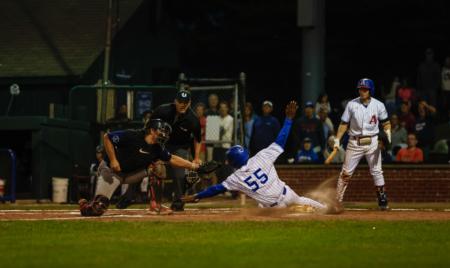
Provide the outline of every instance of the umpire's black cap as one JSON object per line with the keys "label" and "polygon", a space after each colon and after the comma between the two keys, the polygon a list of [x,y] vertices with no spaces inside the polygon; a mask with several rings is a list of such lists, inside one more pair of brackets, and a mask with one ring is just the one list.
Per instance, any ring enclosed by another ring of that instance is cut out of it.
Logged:
{"label": "umpire's black cap", "polygon": [[176,98],[177,100],[181,102],[189,102],[191,99],[191,93],[189,91],[185,90],[181,90],[177,93]]}

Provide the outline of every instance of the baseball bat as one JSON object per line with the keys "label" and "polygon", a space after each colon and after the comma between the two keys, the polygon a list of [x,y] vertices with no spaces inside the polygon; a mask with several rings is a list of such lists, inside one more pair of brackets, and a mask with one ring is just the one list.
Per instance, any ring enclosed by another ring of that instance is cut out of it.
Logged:
{"label": "baseball bat", "polygon": [[328,165],[329,164],[330,164],[332,160],[333,160],[336,155],[338,151],[337,147],[336,149],[335,147],[333,150],[325,161],[324,164]]}

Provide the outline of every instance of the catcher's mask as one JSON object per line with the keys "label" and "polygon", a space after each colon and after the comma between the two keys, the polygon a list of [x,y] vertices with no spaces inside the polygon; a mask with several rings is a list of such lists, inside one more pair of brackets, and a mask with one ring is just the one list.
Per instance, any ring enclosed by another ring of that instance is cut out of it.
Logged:
{"label": "catcher's mask", "polygon": [[172,130],[171,126],[167,123],[160,119],[153,119],[148,121],[145,125],[145,129],[146,133],[149,133],[151,129],[157,131],[157,135],[156,142],[161,145],[163,146],[169,139]]}

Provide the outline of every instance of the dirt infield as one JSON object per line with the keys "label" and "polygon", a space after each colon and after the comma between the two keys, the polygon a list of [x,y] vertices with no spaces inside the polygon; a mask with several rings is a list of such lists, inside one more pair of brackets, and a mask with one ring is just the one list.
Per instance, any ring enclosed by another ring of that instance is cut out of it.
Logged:
{"label": "dirt infield", "polygon": [[195,221],[268,221],[291,220],[317,220],[321,221],[336,220],[357,220],[366,221],[379,220],[394,221],[409,220],[413,221],[442,220],[446,221],[450,220],[450,210],[439,211],[410,209],[395,209],[388,211],[380,211],[364,209],[350,209],[339,215],[326,215],[315,213],[298,212],[290,210],[270,209],[258,209],[222,208],[206,209],[190,208],[183,212],[176,213],[171,215],[155,215],[151,214],[145,209],[129,209],[123,210],[111,209],[104,215],[100,217],[81,217],[78,210],[73,210],[0,210],[0,221],[11,221],[15,220],[26,221],[51,220],[83,220],[106,221],[165,221],[172,222]]}

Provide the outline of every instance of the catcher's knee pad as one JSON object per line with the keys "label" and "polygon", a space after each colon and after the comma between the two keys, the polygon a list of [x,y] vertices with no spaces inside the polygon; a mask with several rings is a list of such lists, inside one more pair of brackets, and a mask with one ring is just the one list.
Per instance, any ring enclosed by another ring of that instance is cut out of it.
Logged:
{"label": "catcher's knee pad", "polygon": [[104,214],[109,206],[110,202],[108,198],[105,196],[100,195],[96,196],[92,202],[89,202],[85,199],[81,199],[79,202],[81,216],[100,216]]}
{"label": "catcher's knee pad", "polygon": [[108,199],[112,196],[114,192],[121,183],[122,182],[120,177],[114,175],[105,179],[105,177],[104,176],[100,176],[97,178],[96,195],[97,196],[101,195],[107,197]]}

